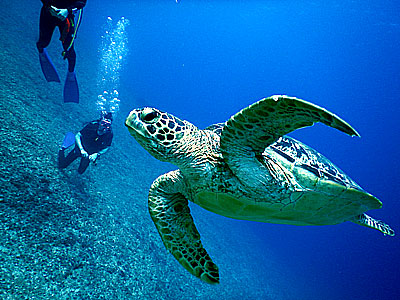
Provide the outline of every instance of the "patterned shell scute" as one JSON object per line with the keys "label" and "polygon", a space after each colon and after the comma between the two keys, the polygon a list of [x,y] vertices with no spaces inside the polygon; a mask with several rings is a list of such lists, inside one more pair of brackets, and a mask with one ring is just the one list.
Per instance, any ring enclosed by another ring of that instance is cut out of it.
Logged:
{"label": "patterned shell scute", "polygon": [[341,184],[341,185],[363,191],[363,189],[343,172],[322,155],[313,149],[298,141],[287,136],[282,136],[275,143],[270,146],[271,149],[296,166],[311,172],[319,178],[332,181]]}
{"label": "patterned shell scute", "polygon": [[209,130],[219,135],[220,136],[221,136],[222,130],[225,125],[225,123],[218,123],[210,125],[209,126],[205,128],[205,130]]}

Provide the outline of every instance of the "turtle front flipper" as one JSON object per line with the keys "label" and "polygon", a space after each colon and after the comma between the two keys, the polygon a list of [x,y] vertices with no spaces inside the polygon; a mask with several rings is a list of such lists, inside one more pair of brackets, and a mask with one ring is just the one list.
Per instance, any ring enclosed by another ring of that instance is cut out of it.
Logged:
{"label": "turtle front flipper", "polygon": [[323,108],[301,99],[280,95],[275,95],[261,100],[245,108],[231,117],[227,122],[222,131],[221,142],[221,149],[223,153],[231,152],[231,147],[240,144],[244,147],[250,147],[257,153],[262,153],[264,149],[273,143],[280,137],[293,131],[304,127],[311,126],[315,123],[320,122],[344,132],[352,136],[360,136],[347,122]]}
{"label": "turtle front flipper", "polygon": [[219,283],[219,275],[218,268],[213,262],[205,249],[204,249],[200,239],[200,235],[197,230],[190,212],[188,201],[180,192],[182,187],[181,180],[180,171],[176,170],[160,176],[153,183],[149,192],[149,211],[152,219],[155,224],[165,246],[185,269],[186,269],[192,274],[204,281],[212,284]]}
{"label": "turtle front flipper", "polygon": [[[293,184],[289,180],[285,180],[291,176],[287,174],[277,166],[277,167],[266,165],[263,161],[262,154],[266,148],[275,142],[278,138],[295,130],[303,127],[312,126],[315,122],[320,122],[344,132],[352,136],[359,136],[359,134],[347,123],[334,114],[318,106],[303,100],[292,97],[277,95],[260,100],[237,113],[228,120],[222,130],[220,145],[221,152],[225,160],[230,168],[243,184],[255,192],[263,193],[266,189],[270,189],[267,185],[276,181],[275,178],[280,178],[278,182],[287,181],[289,185]],[[253,178],[252,182],[247,182],[249,178]],[[275,164],[271,160],[270,164]]]}

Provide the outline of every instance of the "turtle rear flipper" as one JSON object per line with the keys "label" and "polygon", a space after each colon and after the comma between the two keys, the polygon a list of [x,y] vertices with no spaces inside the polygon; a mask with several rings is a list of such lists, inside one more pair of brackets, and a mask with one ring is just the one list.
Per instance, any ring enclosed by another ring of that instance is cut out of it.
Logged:
{"label": "turtle rear flipper", "polygon": [[149,211],[152,219],[155,224],[165,246],[185,269],[186,269],[192,274],[204,281],[212,284],[219,283],[219,275],[218,268],[213,262],[205,249],[204,249],[200,239],[200,235],[197,230],[190,212],[187,199],[180,193],[180,171],[172,171],[157,178],[152,185],[149,192]]}
{"label": "turtle rear flipper", "polygon": [[370,228],[375,229],[381,232],[385,235],[394,236],[395,234],[394,230],[387,224],[380,220],[377,220],[365,214],[358,215],[354,220],[350,220],[353,222],[360,225]]}

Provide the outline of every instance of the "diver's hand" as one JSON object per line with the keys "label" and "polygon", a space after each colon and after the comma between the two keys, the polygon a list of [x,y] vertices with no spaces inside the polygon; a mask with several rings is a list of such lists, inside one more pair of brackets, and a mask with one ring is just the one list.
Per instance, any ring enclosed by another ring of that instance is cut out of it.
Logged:
{"label": "diver's hand", "polygon": [[98,153],[94,153],[89,156],[89,160],[92,162],[95,162],[99,155]]}
{"label": "diver's hand", "polygon": [[56,7],[52,6],[51,5],[50,13],[54,16],[58,18],[62,21],[63,21],[67,18],[68,14],[68,9],[60,9]]}
{"label": "diver's hand", "polygon": [[81,151],[81,155],[83,158],[87,158],[89,156],[87,152],[83,149]]}

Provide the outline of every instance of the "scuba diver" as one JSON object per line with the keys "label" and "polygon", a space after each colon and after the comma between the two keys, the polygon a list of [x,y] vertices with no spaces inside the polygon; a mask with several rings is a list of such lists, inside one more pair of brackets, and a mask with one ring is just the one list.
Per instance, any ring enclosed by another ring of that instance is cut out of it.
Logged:
{"label": "scuba diver", "polygon": [[74,43],[79,25],[81,20],[82,10],[88,0],[41,0],[43,4],[40,14],[39,29],[39,39],[36,45],[39,52],[39,58],[42,71],[47,81],[61,82],[58,73],[47,52],[46,48],[50,43],[55,27],[58,27],[60,32],[60,38],[64,50],[62,53],[63,58],[68,60],[68,71],[64,87],[64,102],[72,102],[79,103],[79,91],[75,73],[76,55],[74,48]]}
{"label": "scuba diver", "polygon": [[[97,159],[106,152],[111,145],[113,137],[113,133],[111,127],[113,118],[112,113],[103,112],[101,117],[99,120],[95,120],[86,125],[82,130],[75,135],[71,132],[67,133],[64,140],[58,155],[58,167],[63,170],[79,157],[81,157],[80,163],[78,169],[78,174],[83,174],[91,162],[96,163]],[[73,145],[74,143],[75,145],[74,149],[65,157],[65,149]]]}

